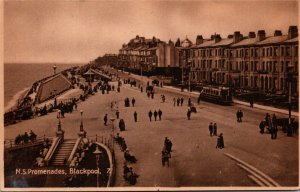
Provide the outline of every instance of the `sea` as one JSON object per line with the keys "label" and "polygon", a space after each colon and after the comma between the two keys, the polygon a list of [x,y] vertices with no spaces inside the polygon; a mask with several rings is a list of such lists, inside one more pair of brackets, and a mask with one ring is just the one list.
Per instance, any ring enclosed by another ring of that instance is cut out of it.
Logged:
{"label": "sea", "polygon": [[53,67],[55,65],[57,66],[56,73],[72,67],[81,65],[83,64],[57,64],[59,63],[52,64],[46,63],[48,64],[42,63],[38,64],[36,63],[32,64],[24,63],[5,63],[4,66],[4,107],[5,107],[4,111],[8,111],[10,109],[15,106],[21,96],[25,94],[27,90],[29,90],[34,82],[48,76],[53,75],[54,72]]}

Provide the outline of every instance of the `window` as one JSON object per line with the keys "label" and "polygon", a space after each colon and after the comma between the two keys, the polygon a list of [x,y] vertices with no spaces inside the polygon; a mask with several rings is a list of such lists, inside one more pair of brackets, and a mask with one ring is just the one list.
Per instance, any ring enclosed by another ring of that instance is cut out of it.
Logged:
{"label": "window", "polygon": [[291,54],[290,47],[286,47],[286,56],[290,56]]}
{"label": "window", "polygon": [[278,61],[274,61],[273,73],[274,72],[278,72],[278,66],[276,65],[278,65],[277,62]]}
{"label": "window", "polygon": [[262,57],[266,56],[265,55],[265,48],[262,48]]}
{"label": "window", "polygon": [[278,51],[278,47],[274,47],[274,56],[278,56],[279,55]]}

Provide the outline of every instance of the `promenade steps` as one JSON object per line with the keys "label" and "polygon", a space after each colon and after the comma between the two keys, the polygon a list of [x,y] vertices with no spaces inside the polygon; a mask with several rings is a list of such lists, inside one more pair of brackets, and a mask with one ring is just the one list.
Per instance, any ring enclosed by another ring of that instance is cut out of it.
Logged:
{"label": "promenade steps", "polygon": [[72,151],[75,144],[76,140],[65,140],[59,145],[58,149],[53,156],[52,161],[51,159],[50,165],[54,166],[63,165],[64,165],[64,160],[66,159],[67,161]]}

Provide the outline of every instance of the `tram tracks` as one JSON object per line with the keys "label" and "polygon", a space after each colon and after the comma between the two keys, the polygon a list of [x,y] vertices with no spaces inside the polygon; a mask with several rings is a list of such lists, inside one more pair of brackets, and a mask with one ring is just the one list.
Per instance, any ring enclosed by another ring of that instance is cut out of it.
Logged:
{"label": "tram tracks", "polygon": [[228,153],[224,153],[226,156],[237,162],[237,165],[248,173],[248,177],[258,185],[262,187],[280,187],[280,185],[270,177],[259,170],[253,166],[243,161],[232,155]]}

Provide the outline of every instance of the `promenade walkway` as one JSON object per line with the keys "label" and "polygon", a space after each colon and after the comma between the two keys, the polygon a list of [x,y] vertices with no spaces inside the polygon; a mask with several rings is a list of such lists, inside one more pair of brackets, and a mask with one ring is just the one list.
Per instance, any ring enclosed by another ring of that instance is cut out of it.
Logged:
{"label": "promenade walkway", "polygon": [[[120,115],[125,121],[126,131],[120,132],[120,136],[124,137],[131,154],[136,156],[139,161],[135,164],[130,164],[136,173],[140,175],[136,187],[162,187],[195,186],[258,186],[248,177],[249,173],[243,170],[231,159],[227,157],[225,153],[232,155],[252,165],[269,176],[283,186],[295,186],[298,182],[298,136],[288,137],[283,132],[279,131],[277,140],[271,140],[269,134],[259,134],[258,125],[267,111],[242,105],[226,106],[221,106],[202,101],[197,107],[198,112],[192,115],[191,121],[186,118],[188,92],[182,93],[178,91],[165,88],[157,88],[158,92],[153,99],[147,98],[146,93],[141,93],[138,88],[126,84],[121,87],[121,93],[111,92],[107,94],[97,93],[78,105],[78,110],[66,115],[62,120],[62,128],[65,132],[67,138],[77,138],[80,124],[80,110],[83,110],[83,125],[88,134],[93,135],[97,134],[109,137],[112,132],[112,124],[104,125],[103,120],[104,114],[108,113],[108,119],[114,117],[114,112],[110,107],[110,102],[117,102]],[[5,138],[14,138],[16,134],[25,130],[32,129],[37,135],[53,133],[57,126],[56,114],[52,113],[48,115],[5,127]],[[170,167],[163,167],[161,163],[161,153],[165,136],[169,137],[173,143],[173,149]],[[208,126],[211,121],[218,124],[218,133],[224,133],[225,149],[220,150],[215,148],[217,137],[209,137]],[[116,186],[129,186],[122,178],[124,161],[123,154],[115,144],[117,162],[117,175]],[[159,109],[163,111],[162,121],[149,121],[148,114],[149,109],[153,111]],[[244,114],[243,124],[235,121],[235,113],[238,108],[243,108]],[[174,107],[172,99],[180,96],[184,95],[185,101],[182,107]],[[136,107],[124,107],[124,101],[125,97],[136,98]],[[161,104],[160,94],[166,94],[166,102]],[[114,120],[115,135],[118,131],[118,120]],[[135,110],[138,114],[138,121],[134,122],[133,114]]]}

